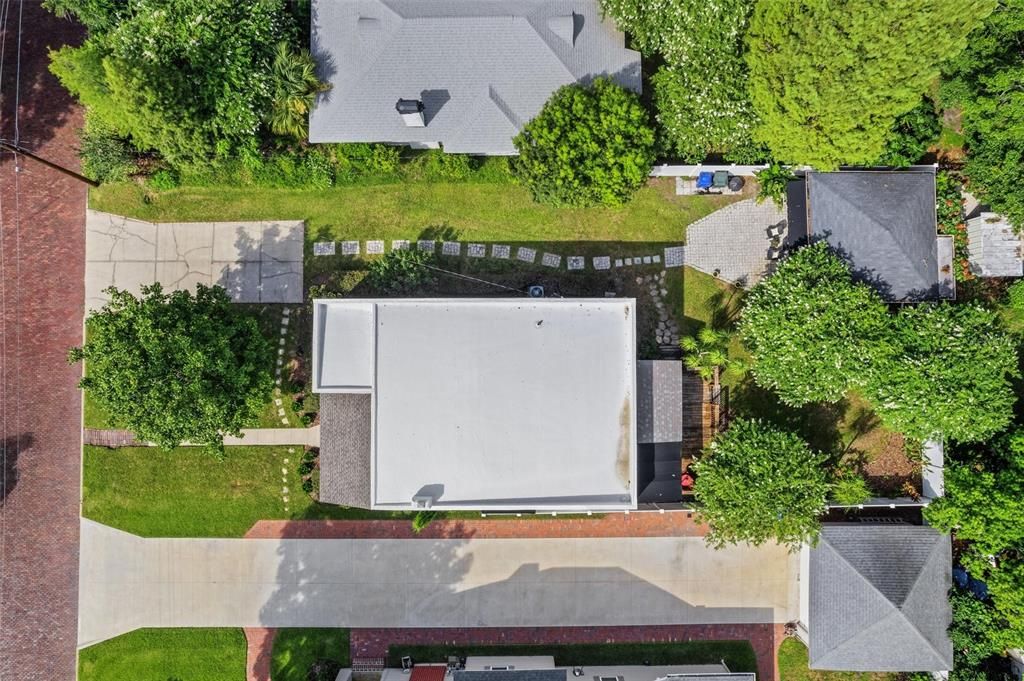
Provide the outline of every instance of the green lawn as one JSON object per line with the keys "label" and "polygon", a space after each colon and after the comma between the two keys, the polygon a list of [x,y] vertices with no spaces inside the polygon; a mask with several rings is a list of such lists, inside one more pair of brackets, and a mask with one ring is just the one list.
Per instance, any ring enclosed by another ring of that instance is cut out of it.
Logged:
{"label": "green lawn", "polygon": [[297,190],[236,187],[182,188],[157,193],[133,183],[107,184],[91,191],[90,208],[154,221],[188,221],[298,219],[307,220],[307,241],[326,239],[414,239],[430,227],[461,240],[509,243],[576,242],[590,254],[620,242],[665,243],[683,242],[686,225],[737,199],[724,196],[675,196],[671,180],[659,180],[640,190],[631,202],[619,208],[555,208],[534,203],[525,189],[511,184],[414,182],[336,187],[325,190]]}
{"label": "green lawn", "polygon": [[79,651],[79,681],[212,681],[246,681],[246,642],[242,629],[140,629],[94,645]]}
{"label": "green lawn", "polygon": [[778,661],[780,681],[896,681],[906,675],[891,673],[867,673],[816,671],[808,668],[808,650],[801,641],[794,638],[786,639],[781,645],[778,654]]}
{"label": "green lawn", "polygon": [[652,644],[630,643],[547,645],[464,646],[390,646],[388,650],[388,666],[399,667],[403,656],[411,656],[415,662],[446,662],[449,655],[468,656],[513,656],[552,655],[557,666],[591,665],[639,665],[648,663],[654,665],[712,664],[724,661],[732,672],[757,672],[756,656],[748,641],[689,641],[685,642]]}
{"label": "green lawn", "polygon": [[349,629],[314,628],[286,628],[279,629],[274,639],[271,666],[271,681],[308,681],[308,672],[311,665],[319,659],[328,659],[336,661],[342,667],[349,667]]}
{"label": "green lawn", "polygon": [[[82,513],[87,518],[143,536],[160,537],[240,537],[258,520],[387,517],[411,518],[411,514],[389,514],[316,503],[302,490],[297,468],[303,450],[299,446],[291,455],[282,447],[226,447],[226,457],[220,462],[200,447],[180,448],[168,452],[155,448],[121,448],[116,450],[88,446],[84,448]],[[282,498],[282,487],[288,487],[288,512]],[[286,470],[287,482],[282,483],[282,468]]]}

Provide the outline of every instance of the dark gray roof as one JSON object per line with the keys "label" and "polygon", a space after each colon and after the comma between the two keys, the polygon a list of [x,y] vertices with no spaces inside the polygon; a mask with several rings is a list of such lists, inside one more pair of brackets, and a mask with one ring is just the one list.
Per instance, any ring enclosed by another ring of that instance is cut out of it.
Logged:
{"label": "dark gray roof", "polygon": [[637,415],[638,443],[680,442],[682,438],[682,363],[677,360],[639,360],[637,364],[636,380],[637,384]]}
{"label": "dark gray roof", "polygon": [[807,172],[807,226],[810,239],[825,238],[835,249],[848,258],[859,276],[875,285],[886,299],[892,301],[907,301],[938,298],[940,294],[937,246],[935,176],[933,171],[845,171],[825,173]]}
{"label": "dark gray roof", "polygon": [[[610,21],[604,22],[596,0],[312,0],[311,45],[322,78],[333,84],[331,90],[319,95],[311,115],[309,137],[311,142],[380,142],[432,146],[440,142],[448,152],[502,155],[516,154],[512,139],[560,86],[605,75],[638,92],[641,88],[640,53],[625,49],[624,37]],[[395,108],[399,99],[422,100],[424,127],[407,127]]]}
{"label": "dark gray roof", "polygon": [[967,229],[969,261],[972,272],[978,276],[991,277],[1019,277],[1024,275],[1024,262],[1021,257],[1021,238],[1014,230],[1008,219],[996,214],[984,213],[969,220]]}
{"label": "dark gray roof", "polygon": [[810,668],[815,669],[851,671],[944,671],[953,669],[952,647],[946,633],[951,617],[947,593],[951,585],[951,545],[949,536],[924,526],[836,524],[824,526],[818,546],[810,552],[809,604]]}
{"label": "dark gray roof", "polygon": [[560,669],[518,670],[499,670],[475,671],[457,670],[453,672],[453,681],[567,681],[567,671],[564,667]]}
{"label": "dark gray roof", "polygon": [[320,498],[322,502],[360,508],[369,508],[371,504],[370,488],[371,452],[371,396],[367,394],[352,394],[322,393],[320,397]]}

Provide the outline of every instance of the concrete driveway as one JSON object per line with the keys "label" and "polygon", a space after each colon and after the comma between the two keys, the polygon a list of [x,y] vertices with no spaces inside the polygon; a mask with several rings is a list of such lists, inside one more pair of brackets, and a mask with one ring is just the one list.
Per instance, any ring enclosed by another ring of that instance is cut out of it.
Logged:
{"label": "concrete driveway", "polygon": [[304,627],[463,627],[771,623],[789,622],[798,616],[798,557],[775,545],[757,548],[744,546],[715,551],[695,537],[638,538],[381,540],[376,539],[145,539],[82,519],[79,624],[80,647],[141,627],[217,627],[221,626]]}

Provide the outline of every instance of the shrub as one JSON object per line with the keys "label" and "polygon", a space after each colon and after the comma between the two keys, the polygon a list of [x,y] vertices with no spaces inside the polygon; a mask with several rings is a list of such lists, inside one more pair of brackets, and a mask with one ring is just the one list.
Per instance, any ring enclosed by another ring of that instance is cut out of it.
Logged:
{"label": "shrub", "polygon": [[795,549],[805,542],[816,539],[819,528],[819,515],[825,510],[828,487],[824,465],[826,456],[814,451],[795,434],[779,430],[763,422],[743,419],[733,422],[725,432],[717,436],[696,464],[695,496],[700,503],[699,516],[711,527],[706,541],[716,546],[745,542],[757,545],[773,540]]}
{"label": "shrub", "polygon": [[430,181],[463,181],[470,177],[472,170],[469,157],[461,154],[448,154],[438,148],[422,152],[403,168],[406,177]]}
{"label": "shrub", "polygon": [[793,172],[787,167],[774,161],[766,168],[755,174],[759,184],[759,191],[756,201],[762,204],[766,199],[770,199],[780,208],[785,202],[789,183],[796,178]]}
{"label": "shrub", "polygon": [[918,106],[897,118],[885,143],[885,150],[874,165],[901,167],[909,166],[921,160],[930,146],[936,142],[941,130],[941,125],[932,100],[924,96]]}
{"label": "shrub", "polygon": [[85,124],[80,135],[79,155],[82,162],[82,171],[84,175],[100,182],[116,182],[126,180],[137,171],[136,152],[126,138],[93,116],[86,116]]}
{"label": "shrub", "polygon": [[1021,279],[1014,282],[1007,288],[1007,299],[1011,307],[1015,310],[1020,312],[1024,312],[1024,279]]}
{"label": "shrub", "polygon": [[855,506],[868,500],[872,495],[866,480],[857,471],[845,470],[840,472],[831,485],[831,499],[838,504],[848,506]]}
{"label": "shrub", "polygon": [[437,512],[434,511],[420,510],[415,515],[412,521],[412,529],[414,533],[418,534],[430,524],[437,516]]}
{"label": "shrub", "polygon": [[268,117],[271,130],[276,134],[303,140],[308,136],[308,115],[313,105],[316,95],[330,89],[330,84],[321,82],[317,76],[315,63],[309,51],[305,49],[295,51],[291,50],[287,42],[281,42],[276,46],[271,67],[273,93]]}
{"label": "shrub", "polygon": [[423,265],[430,264],[434,257],[431,253],[417,250],[393,250],[384,256],[370,263],[366,279],[367,283],[382,294],[387,295],[399,296],[411,294],[434,284],[436,278],[431,270]]}
{"label": "shrub", "polygon": [[148,180],[149,186],[157,190],[168,190],[176,188],[180,185],[180,179],[176,171],[168,169],[163,169],[155,172]]}
{"label": "shrub", "polygon": [[591,86],[573,85],[564,86],[554,93],[537,116],[526,125],[514,141],[520,155],[514,163],[517,175],[531,191],[536,201],[558,205],[621,205],[647,180],[654,158],[654,133],[647,121],[648,116],[637,96],[605,78],[597,78]]}

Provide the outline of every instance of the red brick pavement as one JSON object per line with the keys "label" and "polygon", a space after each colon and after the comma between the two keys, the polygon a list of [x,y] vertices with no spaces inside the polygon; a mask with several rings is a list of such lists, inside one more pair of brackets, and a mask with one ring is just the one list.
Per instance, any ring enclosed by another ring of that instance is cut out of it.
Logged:
{"label": "red brick pavement", "polygon": [[[76,677],[79,506],[81,435],[81,404],[77,384],[80,368],[66,364],[67,348],[80,343],[84,302],[84,222],[86,186],[24,157],[16,177],[13,157],[5,152],[0,159],[0,238],[4,250],[0,292],[0,433],[6,482],[0,492],[0,677],[5,681],[64,681]],[[48,71],[47,50],[81,40],[79,28],[44,11],[37,0],[10,4],[0,94],[0,137],[13,139],[18,12],[22,10],[19,129],[21,144],[46,158],[77,168],[77,130],[81,125],[81,112]]]}
{"label": "red brick pavement", "polygon": [[392,628],[351,630],[351,652],[353,659],[386,657],[388,645],[492,645],[600,643],[658,643],[697,640],[748,640],[753,647],[758,661],[758,678],[763,681],[774,681],[778,678],[777,667],[777,650],[784,637],[784,625],[762,624],[739,625],[682,625],[660,626],[461,628],[414,629]]}
{"label": "red brick pavement", "polygon": [[247,658],[246,669],[247,681],[271,681],[271,663],[273,642],[276,634],[276,628],[243,628],[247,642]]}
{"label": "red brick pavement", "polygon": [[679,511],[660,512],[642,511],[628,514],[614,513],[592,518],[498,518],[451,520],[435,520],[419,534],[412,532],[410,520],[334,520],[258,521],[246,534],[246,538],[393,538],[397,539],[476,538],[529,538],[703,536],[707,530],[706,526],[697,523],[689,512]]}

